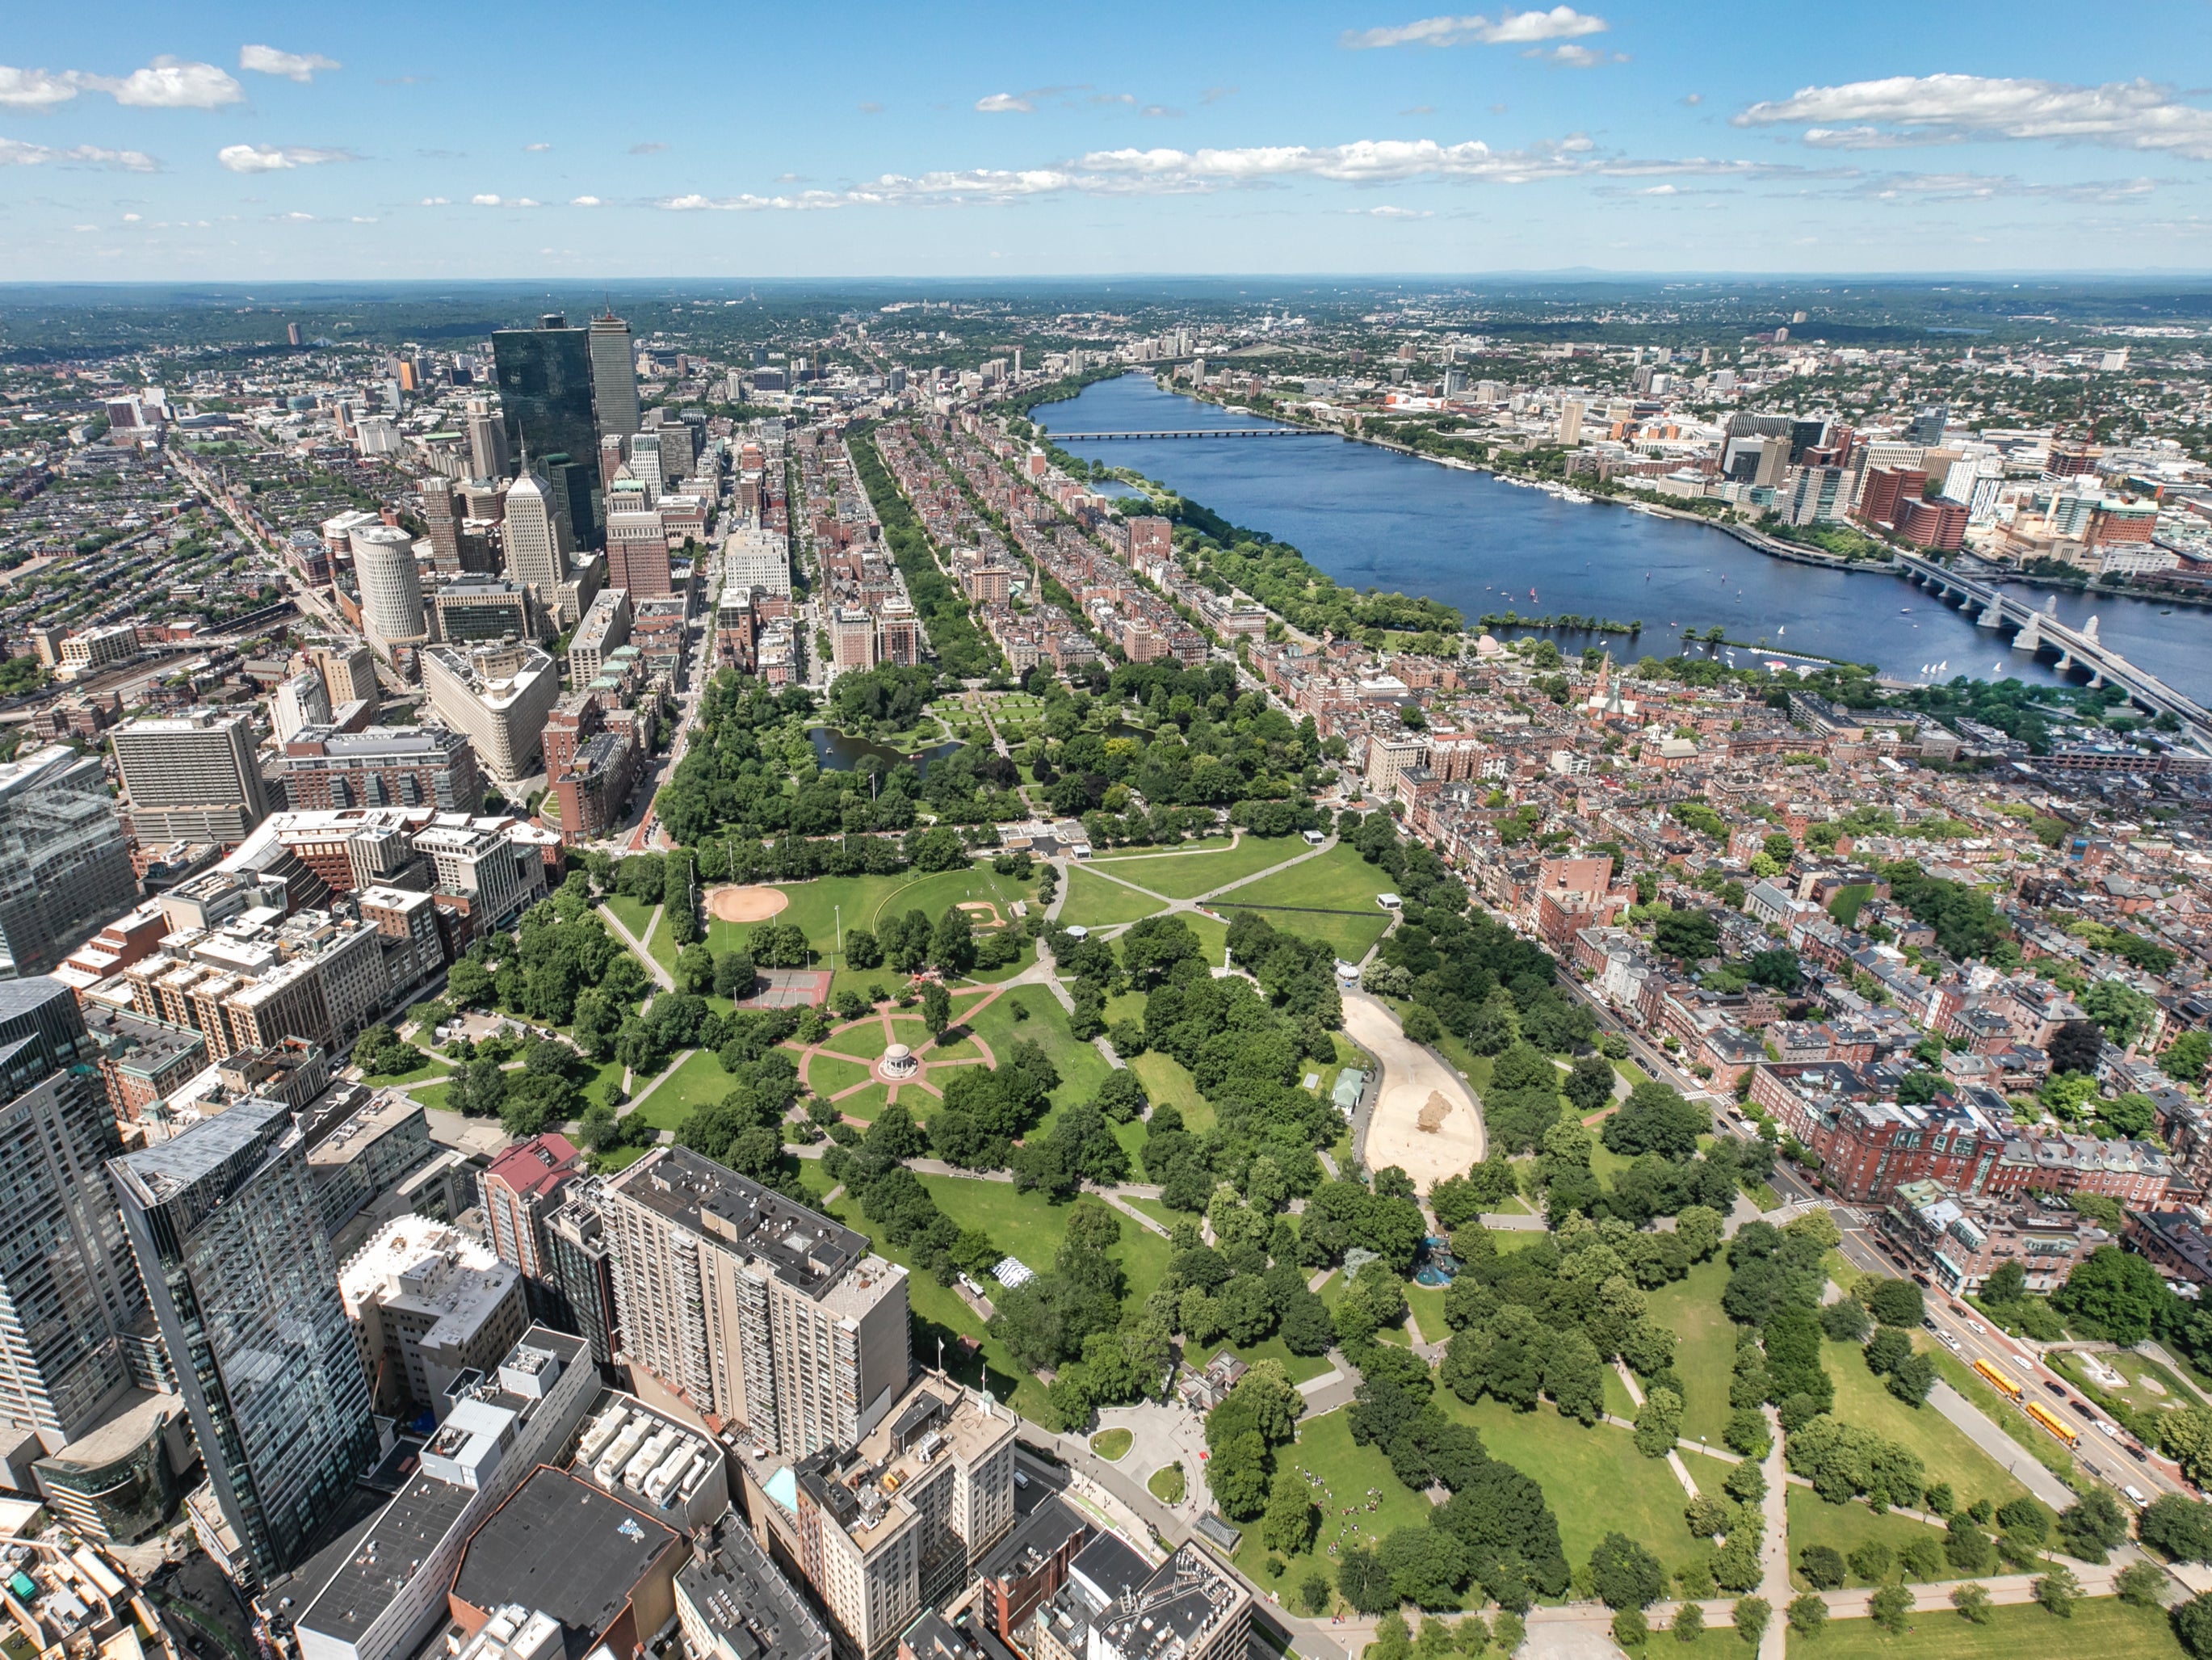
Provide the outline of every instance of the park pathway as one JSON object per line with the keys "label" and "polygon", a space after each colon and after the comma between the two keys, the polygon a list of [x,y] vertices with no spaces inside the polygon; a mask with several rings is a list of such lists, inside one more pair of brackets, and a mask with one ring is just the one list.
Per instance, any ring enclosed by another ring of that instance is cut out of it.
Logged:
{"label": "park pathway", "polygon": [[[1330,851],[1338,844],[1334,835],[1319,845],[1307,848],[1287,860],[1190,898],[1175,898],[1144,887],[1140,883],[1115,873],[1110,867],[1156,857],[1205,856],[1172,854],[1134,855],[1106,861],[1083,861],[1083,869],[1160,903],[1164,911],[1154,914],[1200,913],[1212,899],[1274,876]],[[1109,924],[1091,931],[1096,936],[1111,938],[1125,931],[1134,923]],[[1215,849],[1212,852],[1233,851],[1241,842],[1241,834],[1228,849]]]}
{"label": "park pathway", "polygon": [[[634,935],[607,905],[601,903],[595,907],[598,915],[605,921],[616,936],[628,946],[641,962],[650,977],[659,988],[672,991],[675,988],[672,976],[651,957],[643,940]],[[653,926],[648,923],[647,938],[651,933]]]}

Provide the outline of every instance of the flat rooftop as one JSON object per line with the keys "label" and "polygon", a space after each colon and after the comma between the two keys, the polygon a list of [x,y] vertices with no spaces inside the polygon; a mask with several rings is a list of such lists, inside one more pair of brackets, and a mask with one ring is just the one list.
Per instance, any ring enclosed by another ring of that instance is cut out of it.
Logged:
{"label": "flat rooftop", "polygon": [[699,1548],[677,1577],[677,1585],[738,1660],[806,1660],[829,1648],[830,1637],[787,1578],[773,1564],[732,1512],[727,1516],[712,1542]]}
{"label": "flat rooftop", "polygon": [[572,1630],[598,1637],[613,1624],[641,1579],[682,1535],[563,1470],[541,1467],[473,1534],[452,1588],[455,1596],[475,1608],[487,1609],[514,1603],[547,1613]]}
{"label": "flat rooftop", "polygon": [[951,1381],[926,1377],[856,1446],[848,1450],[823,1450],[797,1466],[796,1481],[866,1552],[891,1538],[914,1510],[906,1495],[909,1487],[949,1455],[972,1464],[1001,1442],[1012,1443],[1018,1419],[1011,1412]]}
{"label": "flat rooftop", "polygon": [[867,1237],[685,1148],[674,1146],[657,1150],[611,1181],[611,1189],[693,1231],[714,1236],[740,1253],[762,1262],[787,1285],[817,1299],[871,1252]]}

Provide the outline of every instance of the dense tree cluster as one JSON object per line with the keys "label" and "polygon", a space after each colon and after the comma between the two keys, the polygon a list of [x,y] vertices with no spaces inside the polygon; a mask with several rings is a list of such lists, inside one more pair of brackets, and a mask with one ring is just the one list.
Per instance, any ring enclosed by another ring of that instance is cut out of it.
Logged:
{"label": "dense tree cluster", "polygon": [[905,581],[909,599],[925,625],[932,648],[945,673],[957,678],[990,675],[1004,666],[1004,659],[993,642],[975,626],[970,604],[938,564],[923,527],[884,464],[872,436],[854,437],[848,447],[857,478],[867,494],[882,527],[884,539]]}
{"label": "dense tree cluster", "polygon": [[1017,1038],[995,1067],[966,1067],[950,1072],[944,1086],[941,1104],[930,1114],[929,1145],[937,1158],[966,1169],[1001,1169],[1008,1163],[1010,1142],[1025,1134],[1042,1116],[1060,1080],[1057,1069],[1038,1044]]}
{"label": "dense tree cluster", "polygon": [[1899,860],[1881,865],[1881,873],[1891,884],[1893,899],[1936,931],[1937,946],[1945,954],[1958,958],[1983,958],[2004,967],[2018,961],[2018,947],[2011,942],[2009,925],[1996,909],[1988,891],[1929,875],[1915,861]]}
{"label": "dense tree cluster", "polygon": [[1441,1370],[1442,1380],[1466,1402],[1490,1396],[1521,1412],[1547,1398],[1559,1414],[1590,1425],[1603,1413],[1603,1368],[1618,1356],[1645,1379],[1649,1389],[1666,1389],[1680,1401],[1686,1394],[1674,1370],[1674,1333],[1648,1313],[1645,1292],[1680,1278],[1719,1247],[1722,1230],[1718,1213],[1701,1207],[1685,1212],[1674,1232],[1639,1232],[1616,1219],[1569,1219],[1553,1234],[1520,1250],[1501,1254],[1486,1230],[1468,1226],[1452,1237],[1463,1266],[1445,1296],[1445,1318],[1453,1333]]}
{"label": "dense tree cluster", "polygon": [[1917,1454],[1872,1432],[1850,1426],[1824,1414],[1812,1417],[1786,1436],[1784,1453],[1790,1471],[1811,1481],[1819,1497],[1838,1505],[1863,1495],[1877,1512],[1893,1506],[1917,1507],[1925,1489],[1925,1469]]}
{"label": "dense tree cluster", "polygon": [[1216,1196],[1209,1214],[1217,1243],[1206,1245],[1196,1225],[1186,1220],[1175,1225],[1169,1268],[1148,1303],[1147,1314],[1203,1351],[1221,1341],[1248,1347],[1279,1335],[1294,1354],[1322,1354],[1336,1339],[1336,1328],[1328,1306],[1308,1288],[1299,1255],[1299,1241],[1290,1219],[1239,1204],[1225,1192]]}

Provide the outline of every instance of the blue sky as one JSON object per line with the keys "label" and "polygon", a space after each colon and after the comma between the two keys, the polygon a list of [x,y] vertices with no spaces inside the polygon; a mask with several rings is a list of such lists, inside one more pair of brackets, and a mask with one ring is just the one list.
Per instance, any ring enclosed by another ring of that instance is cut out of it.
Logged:
{"label": "blue sky", "polygon": [[109,0],[99,6],[15,5],[0,37],[0,280],[652,276],[757,277],[1188,272],[1452,273],[1592,267],[1622,271],[2204,271],[2212,260],[2212,3],[2175,0],[2085,14],[2078,5],[1573,6],[1440,12],[1432,0],[1329,3],[770,7],[657,3],[384,4],[337,8]]}

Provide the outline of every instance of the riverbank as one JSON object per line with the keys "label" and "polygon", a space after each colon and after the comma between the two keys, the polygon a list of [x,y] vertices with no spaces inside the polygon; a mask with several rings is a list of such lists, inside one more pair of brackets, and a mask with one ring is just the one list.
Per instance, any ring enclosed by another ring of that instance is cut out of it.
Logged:
{"label": "riverbank", "polygon": [[[1922,664],[1949,661],[1978,678],[2058,684],[2050,654],[2037,661],[1976,626],[1976,618],[1920,595],[1840,579],[1864,572],[1902,581],[1889,557],[1853,561],[1698,510],[1717,503],[1644,500],[1623,491],[1584,498],[1455,456],[1427,455],[1410,444],[1243,412],[1161,389],[1151,377],[1129,374],[1053,406],[1049,424],[1073,433],[1284,427],[1357,439],[1351,444],[1141,441],[1066,444],[1081,462],[1127,468],[1187,502],[1206,504],[1206,518],[1282,543],[1339,587],[1361,597],[1417,593],[1470,621],[1493,613],[1644,619],[1644,638],[1656,648],[1683,627],[1723,627],[1731,640],[1781,639],[1811,654],[1863,664],[1910,680]],[[2099,594],[2057,596],[2056,619],[2078,629],[2099,612],[2101,639],[2142,670],[2196,697],[2212,694],[2212,663],[2199,648],[2201,620],[2159,615],[2157,604]],[[1562,651],[1587,648],[1595,635],[1559,633]],[[1592,513],[1595,501],[1613,501],[1627,513]]]}

